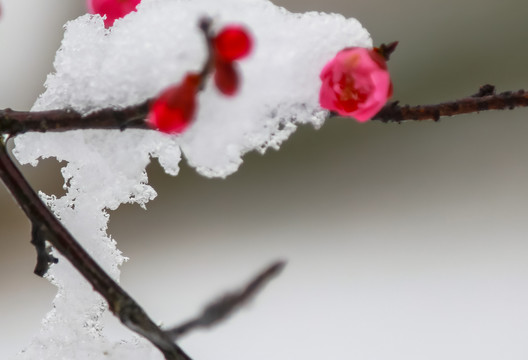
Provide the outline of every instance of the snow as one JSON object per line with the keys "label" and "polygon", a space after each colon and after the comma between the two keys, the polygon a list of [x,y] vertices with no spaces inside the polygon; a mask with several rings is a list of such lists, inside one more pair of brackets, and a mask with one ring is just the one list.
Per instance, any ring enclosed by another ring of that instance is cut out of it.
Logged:
{"label": "snow", "polygon": [[[173,136],[143,130],[110,131],[90,130],[51,134],[26,134],[15,139],[15,155],[20,162],[36,165],[40,158],[54,157],[68,163],[62,170],[67,193],[59,199],[52,195],[40,194],[53,211],[86,249],[113,278],[119,279],[119,267],[125,259],[117,249],[115,241],[107,234],[108,212],[125,203],[137,203],[143,206],[157,195],[149,185],[145,169],[152,157],[157,158],[168,174],[177,175],[182,154],[199,173],[211,177],[224,177],[236,171],[242,163],[242,156],[249,151],[276,148],[301,124],[322,125],[327,114],[318,104],[319,73],[325,63],[341,49],[348,46],[371,46],[370,34],[354,19],[346,19],[341,15],[316,13],[294,14],[265,0],[144,0],[137,11],[116,22],[113,28],[105,29],[100,16],[86,15],[67,23],[64,38],[54,63],[55,72],[47,77],[46,90],[35,103],[33,110],[69,108],[85,113],[109,106],[117,108],[135,104],[154,96],[167,86],[180,80],[186,72],[199,69],[206,56],[206,47],[196,24],[202,16],[211,16],[217,29],[227,23],[241,23],[251,30],[256,46],[250,57],[239,63],[243,79],[241,90],[235,98],[224,97],[210,84],[199,96],[199,106],[195,122],[182,136]],[[66,260],[61,261],[50,270],[48,277],[58,288],[53,310],[45,318],[40,334],[16,359],[161,359],[161,355],[141,339],[134,338],[113,343],[104,334],[105,304]]]}

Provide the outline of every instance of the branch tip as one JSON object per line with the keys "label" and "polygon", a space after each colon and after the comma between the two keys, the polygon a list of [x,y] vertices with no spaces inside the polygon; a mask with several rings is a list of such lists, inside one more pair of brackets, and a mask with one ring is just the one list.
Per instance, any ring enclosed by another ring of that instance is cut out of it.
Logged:
{"label": "branch tip", "polygon": [[276,261],[262,271],[241,289],[224,295],[215,300],[204,308],[200,315],[178,326],[168,330],[167,333],[174,341],[193,330],[200,328],[204,328],[212,326],[223,320],[234,313],[238,309],[249,302],[270,280],[278,275],[282,271],[286,264],[284,261]]}
{"label": "branch tip", "polygon": [[378,53],[387,61],[389,61],[392,54],[396,49],[399,43],[399,41],[394,41],[388,44],[382,44],[378,47],[373,49],[377,52]]}

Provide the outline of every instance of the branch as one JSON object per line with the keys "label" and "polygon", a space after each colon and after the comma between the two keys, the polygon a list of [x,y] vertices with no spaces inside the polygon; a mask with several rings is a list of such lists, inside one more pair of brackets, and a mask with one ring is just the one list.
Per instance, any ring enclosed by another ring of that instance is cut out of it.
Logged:
{"label": "branch", "polygon": [[[6,141],[12,136],[29,131],[62,131],[78,129],[103,128],[147,128],[144,119],[149,109],[149,101],[121,110],[104,109],[83,117],[79,113],[69,110],[59,110],[40,112],[18,112],[7,109],[0,112],[0,131],[3,135],[0,141],[0,177],[17,202],[26,214],[32,225],[32,243],[37,251],[37,262],[34,272],[42,277],[48,270],[50,263],[54,263],[58,260],[51,256],[46,247],[46,240],[64,256],[106,300],[110,309],[121,321],[127,327],[146,338],[162,352],[167,360],[191,360],[180,347],[175,344],[171,337],[153,322],[146,313],[95,261],[80,245],[40,199],[10,158],[6,148]],[[213,69],[211,19],[205,18],[200,21],[199,26],[208,45],[209,53],[200,75],[201,87]]]}
{"label": "branch", "polygon": [[[42,248],[46,239],[86,278],[96,291],[100,293],[107,302],[111,311],[118,317],[125,326],[148,339],[152,343],[162,352],[167,360],[191,360],[176,343],[152,321],[141,307],[112,279],[104,271],[89,255],[50,211],[34,191],[9,157],[4,140],[0,142],[0,177],[6,186],[31,222],[33,227],[33,242],[37,248],[38,254],[37,269],[42,272],[47,266],[50,258],[40,259],[47,254]],[[43,256],[40,250],[44,251]]]}
{"label": "branch", "polygon": [[150,100],[143,102],[143,103],[121,109],[107,108],[96,111],[84,116],[79,113],[69,109],[54,110],[37,112],[14,111],[10,109],[0,110],[0,133],[12,136],[27,132],[61,132],[74,130],[91,129],[117,129],[121,130],[133,128],[138,129],[150,129],[144,120],[148,113]]}
{"label": "branch", "polygon": [[517,107],[524,107],[528,106],[528,92],[521,90],[514,92],[507,91],[496,95],[492,85],[485,85],[480,88],[478,93],[473,96],[454,101],[432,105],[414,106],[412,107],[408,105],[400,106],[398,101],[387,104],[372,120],[378,120],[385,123],[390,122],[401,122],[407,120],[414,120],[418,121],[427,120],[439,121],[440,117],[451,116],[470,113],[476,113],[488,110],[496,110],[513,109]]}
{"label": "branch", "polygon": [[[146,338],[162,352],[167,360],[191,360],[174,341],[180,335],[198,326],[210,326],[224,319],[250,298],[284,267],[283,261],[275,263],[254,279],[241,291],[229,294],[208,306],[200,317],[170,331],[164,331],[152,321],[146,313],[95,261],[80,245],[40,199],[10,158],[6,146],[7,140],[12,136],[29,131],[62,131],[84,129],[123,129],[128,128],[149,129],[144,120],[149,108],[149,101],[120,110],[104,109],[85,116],[70,110],[57,110],[41,112],[18,112],[7,109],[0,112],[0,155],[0,178],[19,204],[32,224],[32,243],[37,251],[37,262],[34,272],[42,277],[47,271],[50,264],[59,261],[50,254],[46,244],[46,240],[65,257],[106,300],[110,309],[121,321],[127,327]],[[201,86],[205,85],[205,80],[213,70],[212,36],[210,19],[204,18],[200,23],[200,28],[204,34],[209,48],[209,55],[200,74]]]}
{"label": "branch", "polygon": [[[14,111],[10,109],[0,110],[0,133],[12,136],[27,132],[60,132],[85,129],[115,129],[119,130],[132,129],[140,129],[147,130],[151,129],[144,120],[148,113],[151,99],[142,103],[121,109],[113,108],[107,108],[96,111],[84,116],[72,110],[67,109],[35,112]],[[488,110],[502,110],[528,106],[528,92],[521,90],[514,92],[507,91],[496,95],[492,85],[484,85],[478,93],[472,96],[449,102],[431,105],[406,106],[400,106],[398,101],[387,104],[372,120],[376,120],[384,122],[400,122],[408,120],[438,120],[442,117],[471,113],[476,113]]]}
{"label": "branch", "polygon": [[193,319],[188,321],[181,325],[167,331],[170,337],[175,340],[193,330],[212,326],[223,320],[254,297],[271,279],[279,275],[286,263],[282,261],[278,261],[269,266],[241,289],[227,294],[214,301],[205,307],[201,314]]}
{"label": "branch", "polygon": [[127,327],[146,338],[162,352],[167,360],[191,360],[179,346],[174,343],[177,338],[197,328],[212,326],[223,320],[254,297],[270,280],[281,272],[285,265],[282,261],[275,262],[260,273],[244,287],[237,291],[227,294],[209,305],[204,309],[201,315],[183,324],[165,332],[153,322],[142,308],[110,277],[103,270],[81,246],[41,200],[9,157],[4,138],[0,143],[0,177],[32,224],[32,242],[37,250],[37,265],[34,272],[41,276],[47,272],[50,263],[56,263],[57,259],[50,255],[45,245],[46,240],[64,256],[87,280],[97,292],[101,294],[108,304],[110,309],[120,320]]}

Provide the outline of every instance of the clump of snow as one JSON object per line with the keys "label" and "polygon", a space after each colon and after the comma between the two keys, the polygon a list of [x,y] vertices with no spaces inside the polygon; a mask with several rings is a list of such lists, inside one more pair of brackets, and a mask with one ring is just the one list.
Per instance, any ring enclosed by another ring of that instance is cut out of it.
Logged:
{"label": "clump of snow", "polygon": [[[250,29],[255,43],[251,56],[239,63],[243,80],[239,93],[233,98],[224,97],[211,85],[200,94],[196,120],[182,136],[170,136],[153,131],[127,130],[123,132],[92,130],[62,133],[26,134],[16,138],[15,155],[20,162],[36,165],[40,158],[53,157],[68,163],[62,170],[67,194],[60,198],[43,194],[43,198],[78,240],[116,280],[119,276],[119,266],[124,260],[111,237],[106,233],[108,218],[107,209],[114,209],[124,202],[144,204],[157,195],[147,183],[146,167],[152,157],[157,157],[167,173],[176,176],[182,152],[190,165],[206,176],[225,177],[238,169],[246,152],[253,150],[264,151],[269,147],[276,148],[301,124],[310,123],[319,127],[328,113],[318,106],[319,74],[325,63],[344,47],[355,46],[370,47],[372,42],[368,33],[355,19],[346,19],[341,15],[316,13],[294,14],[265,0],[143,0],[137,11],[116,22],[113,28],[106,29],[100,16],[85,15],[67,24],[64,39],[54,61],[55,72],[47,77],[46,90],[35,103],[33,110],[69,108],[85,113],[106,107],[123,107],[141,102],[158,94],[163,88],[180,80],[186,72],[199,70],[206,56],[206,46],[197,25],[202,16],[212,17],[217,28],[229,23],[239,23]],[[123,353],[108,342],[102,334],[105,303],[65,260],[61,262],[49,272],[49,279],[59,287],[52,312],[46,317],[41,334],[18,358],[31,359],[123,359]],[[135,349],[134,358],[161,359],[160,354],[134,340],[128,344]]]}

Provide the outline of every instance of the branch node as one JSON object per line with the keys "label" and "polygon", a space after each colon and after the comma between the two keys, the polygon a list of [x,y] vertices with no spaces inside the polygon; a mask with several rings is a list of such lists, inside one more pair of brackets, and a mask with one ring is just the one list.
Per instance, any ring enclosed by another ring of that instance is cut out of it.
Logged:
{"label": "branch node", "polygon": [[495,86],[494,86],[490,84],[485,84],[479,88],[479,91],[475,94],[470,97],[481,97],[490,96],[495,94]]}
{"label": "branch node", "polygon": [[435,122],[439,122],[440,120],[440,112],[437,108],[433,113],[433,119]]}
{"label": "branch node", "polygon": [[32,226],[32,235],[31,244],[33,244],[37,252],[37,262],[34,270],[34,274],[38,276],[42,277],[46,274],[49,269],[50,264],[54,264],[58,263],[58,259],[51,255],[51,247],[46,245],[46,241],[44,228],[40,225],[33,223]]}

